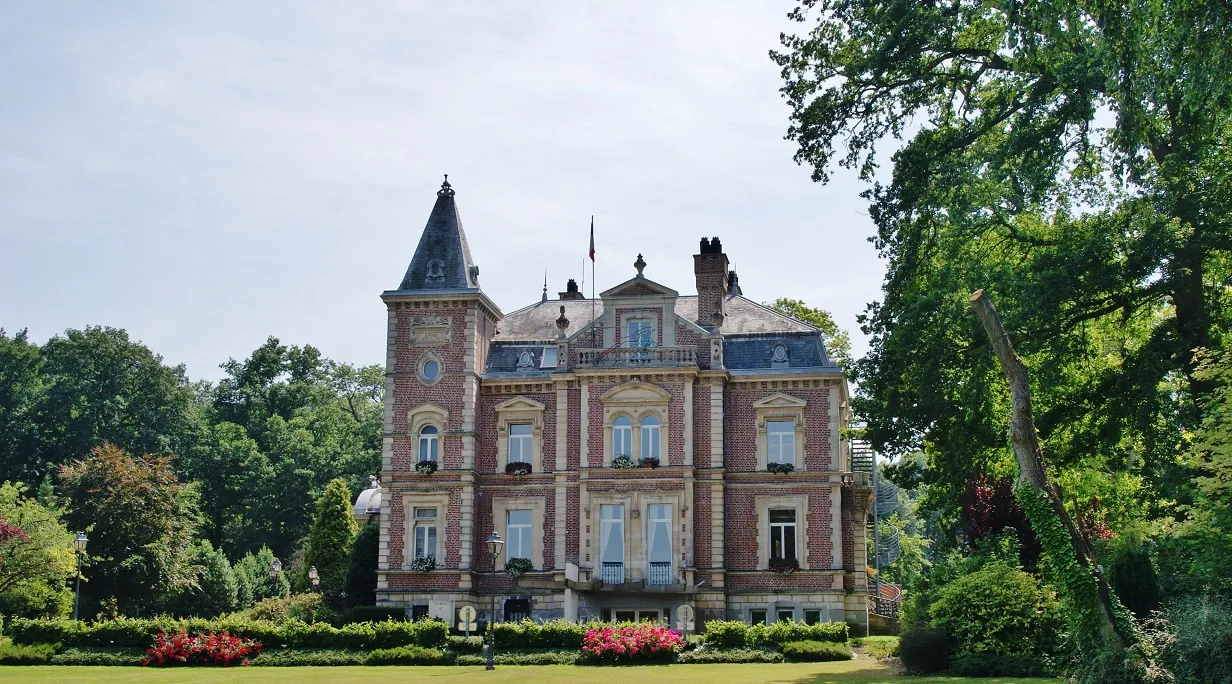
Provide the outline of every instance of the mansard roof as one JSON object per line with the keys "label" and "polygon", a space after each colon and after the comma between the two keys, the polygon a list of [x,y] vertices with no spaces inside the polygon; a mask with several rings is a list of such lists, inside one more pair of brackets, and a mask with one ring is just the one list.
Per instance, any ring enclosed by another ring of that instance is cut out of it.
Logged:
{"label": "mansard roof", "polygon": [[[820,336],[814,332],[810,334],[792,333],[761,333],[724,337],[724,365],[733,372],[744,371],[766,372],[770,371],[799,372],[804,369],[832,371],[838,369],[828,358]],[[781,362],[775,362],[775,349],[778,345],[784,347],[786,359]]]}
{"label": "mansard roof", "polygon": [[479,291],[478,270],[472,259],[455,201],[455,193],[448,181],[446,176],[410,264],[399,287],[398,291],[435,291],[446,290]]}

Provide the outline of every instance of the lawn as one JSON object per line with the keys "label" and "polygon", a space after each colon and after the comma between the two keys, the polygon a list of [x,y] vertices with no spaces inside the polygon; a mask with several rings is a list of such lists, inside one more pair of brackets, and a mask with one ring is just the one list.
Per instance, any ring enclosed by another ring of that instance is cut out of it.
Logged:
{"label": "lawn", "polygon": [[562,666],[505,666],[489,673],[478,667],[303,667],[287,668],[265,667],[220,669],[204,668],[182,669],[156,669],[125,667],[72,667],[68,666],[0,667],[0,682],[34,682],[38,684],[177,683],[185,684],[227,682],[305,684],[312,682],[329,682],[333,684],[369,684],[375,680],[402,681],[425,681],[440,684],[468,682],[558,684],[577,682],[600,682],[618,679],[639,684],[803,684],[870,684],[880,682],[899,682],[903,684],[1008,684],[1056,682],[1048,679],[921,677],[895,677],[885,666],[870,659],[859,659],[854,661],[808,664],[742,665],[684,665],[607,668]]}

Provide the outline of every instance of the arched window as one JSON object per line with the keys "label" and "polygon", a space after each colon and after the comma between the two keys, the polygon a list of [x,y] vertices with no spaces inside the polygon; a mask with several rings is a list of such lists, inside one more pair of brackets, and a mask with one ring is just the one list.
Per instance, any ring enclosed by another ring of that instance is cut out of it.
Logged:
{"label": "arched window", "polygon": [[421,429],[419,435],[419,461],[438,461],[439,439],[439,431],[437,427],[429,425]]}
{"label": "arched window", "polygon": [[613,457],[617,457],[621,456],[632,457],[631,441],[632,437],[632,424],[630,418],[623,416],[619,416],[613,421],[612,428],[612,439]]}
{"label": "arched window", "polygon": [[640,426],[641,438],[641,451],[640,458],[644,459],[649,458],[660,458],[660,422],[657,416],[647,416],[642,419]]}

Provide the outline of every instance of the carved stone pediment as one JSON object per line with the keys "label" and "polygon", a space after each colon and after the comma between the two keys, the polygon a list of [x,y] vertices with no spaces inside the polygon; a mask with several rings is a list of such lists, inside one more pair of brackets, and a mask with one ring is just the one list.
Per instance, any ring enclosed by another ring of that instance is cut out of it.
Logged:
{"label": "carved stone pediment", "polygon": [[629,405],[660,404],[668,402],[671,396],[668,392],[652,384],[641,382],[631,382],[611,389],[603,395],[602,400],[605,405],[614,405],[618,404]]}
{"label": "carved stone pediment", "polygon": [[782,393],[776,393],[753,403],[754,409],[775,408],[797,408],[807,406],[807,401]]}
{"label": "carved stone pediment", "polygon": [[412,317],[409,341],[414,346],[437,346],[449,344],[451,333],[451,317],[435,315],[427,316],[416,316]]}
{"label": "carved stone pediment", "polygon": [[545,405],[530,398],[518,396],[500,404],[496,407],[496,411],[501,412],[524,411],[544,411]]}

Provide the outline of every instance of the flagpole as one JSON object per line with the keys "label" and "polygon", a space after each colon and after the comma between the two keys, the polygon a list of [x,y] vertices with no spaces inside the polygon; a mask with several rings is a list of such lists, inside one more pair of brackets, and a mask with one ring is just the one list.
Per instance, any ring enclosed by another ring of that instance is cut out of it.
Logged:
{"label": "flagpole", "polygon": [[595,287],[595,261],[594,238],[594,218],[592,214],[591,219],[591,229],[590,256],[592,263],[592,341],[592,348],[597,348],[598,346],[594,339],[594,323],[596,316]]}

